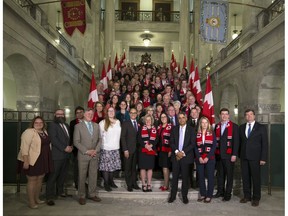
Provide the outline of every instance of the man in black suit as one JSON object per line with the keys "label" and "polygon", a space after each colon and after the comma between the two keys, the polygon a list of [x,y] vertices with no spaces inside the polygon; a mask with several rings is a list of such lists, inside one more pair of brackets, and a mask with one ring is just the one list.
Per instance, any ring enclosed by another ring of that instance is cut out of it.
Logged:
{"label": "man in black suit", "polygon": [[181,191],[183,200],[182,200],[185,205],[189,202],[187,197],[188,193],[189,183],[189,167],[194,161],[194,150],[196,143],[196,135],[195,131],[191,126],[187,125],[187,117],[184,112],[180,112],[178,116],[179,124],[178,126],[173,126],[170,137],[170,144],[172,151],[171,159],[172,161],[172,171],[173,175],[171,193],[168,203],[172,203],[176,198],[178,187],[178,182],[180,171],[182,178],[182,184]]}
{"label": "man in black suit", "polygon": [[140,188],[137,184],[137,172],[136,168],[137,158],[137,138],[138,124],[136,120],[137,115],[137,111],[135,108],[131,108],[130,111],[130,119],[129,121],[125,121],[122,123],[121,132],[121,144],[122,150],[124,153],[124,165],[125,179],[127,186],[127,191],[132,192],[134,188],[135,189],[139,190]]}
{"label": "man in black suit", "polygon": [[173,125],[171,126],[178,126],[179,124],[178,118],[176,114],[175,109],[173,105],[174,104],[170,104],[168,107],[167,113],[171,124]]}
{"label": "man in black suit", "polygon": [[[245,116],[247,123],[242,124],[239,128],[240,140],[240,151],[241,166],[243,186],[244,198],[240,199],[240,203],[246,203],[252,199],[252,206],[258,206],[261,196],[261,180],[260,167],[264,165],[267,161],[268,145],[268,140],[267,131],[265,126],[255,121],[255,112],[251,109],[247,109],[245,112]],[[252,178],[253,190],[253,195],[251,189],[251,180]]]}
{"label": "man in black suit", "polygon": [[[215,151],[217,166],[216,164],[217,172],[217,193],[213,196],[214,198],[223,197],[222,201],[229,201],[231,198],[231,196],[233,185],[234,163],[235,164],[238,153],[239,145],[239,130],[238,125],[229,120],[230,116],[229,115],[229,109],[225,108],[221,108],[219,116],[221,120],[216,126],[215,131],[217,143],[216,151]],[[226,181],[226,188],[225,185],[225,179]]]}
{"label": "man in black suit", "polygon": [[49,124],[48,133],[51,138],[52,150],[52,157],[54,168],[54,172],[49,174],[46,186],[46,193],[47,205],[55,205],[53,199],[57,194],[57,196],[66,197],[66,195],[64,192],[64,183],[67,171],[67,169],[69,154],[72,152],[73,148],[70,144],[69,127],[65,122],[66,121],[65,114],[64,110],[60,109],[56,109],[54,116],[54,121]]}
{"label": "man in black suit", "polygon": [[72,147],[73,145],[73,160],[74,170],[73,168],[74,174],[74,184],[76,189],[78,190],[78,162],[77,158],[78,150],[73,144],[73,139],[72,139],[74,132],[75,125],[83,121],[84,117],[84,108],[80,106],[77,106],[75,109],[75,116],[76,118],[70,122],[70,138],[71,136],[70,143]]}

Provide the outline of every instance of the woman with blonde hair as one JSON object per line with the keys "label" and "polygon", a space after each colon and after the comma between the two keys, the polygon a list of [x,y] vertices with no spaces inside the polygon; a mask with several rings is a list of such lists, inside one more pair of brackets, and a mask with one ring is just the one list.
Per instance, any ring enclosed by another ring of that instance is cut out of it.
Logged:
{"label": "woman with blonde hair", "polygon": [[100,132],[102,139],[100,154],[99,165],[99,171],[101,171],[104,179],[104,187],[107,192],[112,191],[111,187],[116,189],[117,187],[113,180],[113,172],[121,169],[121,164],[119,148],[120,150],[120,140],[121,130],[120,121],[116,119],[115,114],[115,109],[112,107],[108,108],[104,121],[103,119],[99,124]]}
{"label": "woman with blonde hair", "polygon": [[[155,127],[153,125],[154,121],[152,116],[148,114],[147,113],[144,117],[144,124],[138,132],[138,142],[140,145],[139,157],[139,161],[138,165],[140,170],[140,174],[142,183],[142,191],[145,192],[152,192],[151,184],[152,180],[153,170],[155,162],[156,150],[157,140],[158,142],[157,135],[157,131]],[[146,184],[146,180],[147,178],[147,182]]]}
{"label": "woman with blonde hair", "polygon": [[41,191],[42,183],[45,174],[50,173],[53,169],[52,155],[50,146],[51,142],[50,138],[47,133],[46,128],[46,124],[41,116],[36,116],[32,121],[30,127],[23,132],[21,138],[21,143],[20,150],[18,155],[19,165],[19,171],[26,175],[27,179],[27,193],[28,197],[29,207],[33,209],[37,209],[39,204],[45,203],[45,201],[40,200],[39,197]]}
{"label": "woman with blonde hair", "polygon": [[[197,133],[196,144],[195,155],[196,153],[196,161],[198,176],[199,178],[200,196],[197,201],[200,202],[204,201],[206,203],[210,203],[213,195],[214,181],[215,160],[216,138],[212,127],[210,123],[208,118],[202,117],[199,122],[199,125]],[[208,184],[206,188],[205,181],[205,170],[206,170],[208,180]]]}

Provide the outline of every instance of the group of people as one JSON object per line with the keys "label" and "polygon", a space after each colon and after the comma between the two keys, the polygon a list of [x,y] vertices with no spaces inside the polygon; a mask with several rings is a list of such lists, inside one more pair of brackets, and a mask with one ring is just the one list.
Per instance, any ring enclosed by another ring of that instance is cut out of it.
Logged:
{"label": "group of people", "polygon": [[[109,88],[104,90],[102,84],[98,84],[98,92],[99,100],[93,108],[76,107],[75,112],[76,118],[70,122],[70,126],[66,123],[64,110],[56,109],[54,121],[50,123],[47,132],[45,123],[42,117],[38,116],[33,119],[31,127],[24,131],[21,138],[21,145],[18,157],[19,163],[19,171],[27,175],[27,193],[30,208],[37,208],[43,201],[39,199],[43,178],[47,173],[46,196],[46,204],[55,205],[55,197],[60,196],[65,197],[64,186],[69,155],[74,154],[74,181],[79,197],[79,204],[86,205],[86,185],[88,181],[88,198],[96,202],[102,201],[97,195],[98,170],[104,179],[104,189],[108,192],[118,187],[115,183],[113,177],[114,172],[124,166],[125,180],[129,192],[142,189],[143,192],[151,192],[153,171],[155,164],[162,168],[164,184],[159,188],[163,191],[170,191],[168,202],[172,203],[176,198],[179,177],[181,174],[182,182],[181,192],[184,205],[189,202],[187,195],[189,187],[199,185],[199,202],[210,203],[212,198],[223,197],[222,201],[230,201],[232,192],[235,160],[240,156],[244,197],[239,202],[244,203],[251,201],[252,206],[258,206],[261,194],[260,168],[267,159],[267,135],[266,128],[255,120],[255,112],[251,109],[245,110],[245,118],[247,122],[239,127],[230,120],[228,108],[221,108],[219,116],[221,121],[213,128],[208,118],[201,115],[201,109],[187,85],[188,75],[187,70],[183,70],[180,74],[173,73],[164,66],[159,68],[141,65],[137,67],[121,67],[120,71],[113,71],[113,79],[109,83]],[[217,170],[217,193],[213,195],[215,170]],[[197,182],[193,180],[194,164],[197,171]],[[141,188],[137,185],[138,175],[140,169]],[[171,190],[170,190],[169,179],[171,168],[172,172]]]}

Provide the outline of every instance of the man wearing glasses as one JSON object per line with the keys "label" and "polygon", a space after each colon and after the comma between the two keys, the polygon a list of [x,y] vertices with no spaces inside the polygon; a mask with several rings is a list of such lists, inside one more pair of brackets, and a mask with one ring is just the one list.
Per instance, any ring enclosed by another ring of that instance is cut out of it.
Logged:
{"label": "man wearing glasses", "polygon": [[137,156],[137,142],[138,124],[136,120],[137,114],[137,112],[135,108],[131,108],[130,111],[130,120],[123,122],[121,132],[121,142],[122,150],[124,153],[124,165],[125,179],[127,186],[127,190],[132,193],[133,189],[139,190],[140,188],[137,184],[137,172],[136,168]]}

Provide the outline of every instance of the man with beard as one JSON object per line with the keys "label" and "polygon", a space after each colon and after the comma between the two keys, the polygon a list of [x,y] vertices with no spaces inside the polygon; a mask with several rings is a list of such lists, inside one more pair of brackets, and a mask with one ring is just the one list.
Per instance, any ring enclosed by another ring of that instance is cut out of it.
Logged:
{"label": "man with beard", "polygon": [[64,110],[60,109],[56,109],[54,116],[54,121],[50,123],[48,131],[51,138],[52,150],[52,157],[54,168],[54,172],[50,173],[48,177],[46,188],[46,193],[47,205],[55,205],[53,199],[56,196],[66,197],[64,190],[64,183],[67,171],[67,167],[69,155],[72,152],[73,148],[70,144],[69,127],[65,122],[66,120]]}

